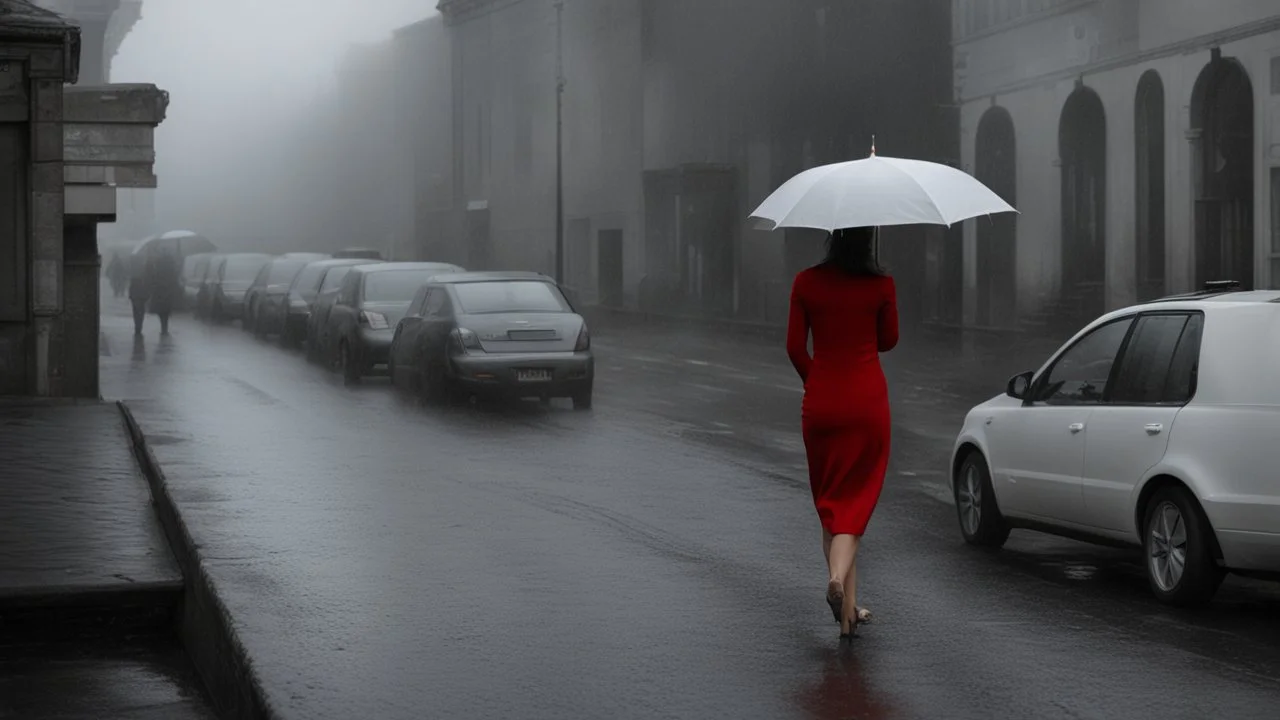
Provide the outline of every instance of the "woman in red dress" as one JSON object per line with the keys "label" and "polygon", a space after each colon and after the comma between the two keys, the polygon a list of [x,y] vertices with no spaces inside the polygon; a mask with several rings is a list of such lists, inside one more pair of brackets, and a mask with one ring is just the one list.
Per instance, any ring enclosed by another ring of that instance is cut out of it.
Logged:
{"label": "woman in red dress", "polygon": [[[830,236],[826,261],[796,275],[791,296],[787,344],[788,356],[806,386],[802,408],[802,425],[812,493],[823,531],[823,545],[829,568],[827,601],[841,629],[841,639],[852,635],[858,624],[870,621],[870,612],[856,605],[856,557],[858,546],[880,496],[890,452],[890,408],[886,382],[878,355],[894,348],[899,338],[895,283],[878,265],[873,252],[873,228],[837,230]],[[813,357],[807,351],[810,332],[813,336]]]}

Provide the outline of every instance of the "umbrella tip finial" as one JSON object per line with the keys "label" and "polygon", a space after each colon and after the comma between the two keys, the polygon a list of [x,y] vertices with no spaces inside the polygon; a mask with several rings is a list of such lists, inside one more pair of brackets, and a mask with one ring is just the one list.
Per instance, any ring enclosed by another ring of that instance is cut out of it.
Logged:
{"label": "umbrella tip finial", "polygon": [[870,156],[874,157],[876,155],[875,134],[873,134],[871,141],[871,149]]}

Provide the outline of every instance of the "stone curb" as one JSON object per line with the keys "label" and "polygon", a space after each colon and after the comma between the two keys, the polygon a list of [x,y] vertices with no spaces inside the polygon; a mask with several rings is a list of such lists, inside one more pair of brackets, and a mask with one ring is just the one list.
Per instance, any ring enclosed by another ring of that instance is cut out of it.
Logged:
{"label": "stone curb", "polygon": [[231,618],[199,556],[198,548],[169,491],[166,478],[139,425],[127,405],[122,401],[117,403],[132,441],[133,452],[149,485],[158,516],[183,575],[185,588],[178,617],[180,638],[221,717],[236,720],[276,720],[279,716],[271,706],[250,657],[232,625]]}

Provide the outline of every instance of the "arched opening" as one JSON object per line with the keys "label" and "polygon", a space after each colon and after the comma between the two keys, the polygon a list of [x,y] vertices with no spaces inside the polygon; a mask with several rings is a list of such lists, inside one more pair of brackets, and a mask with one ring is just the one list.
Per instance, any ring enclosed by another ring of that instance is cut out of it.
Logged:
{"label": "arched opening", "polygon": [[1195,217],[1197,286],[1211,280],[1238,280],[1246,290],[1254,287],[1253,203],[1254,181],[1254,102],[1252,84],[1239,62],[1215,56],[1197,78],[1192,97],[1192,117],[1196,187]]}
{"label": "arched opening", "polygon": [[1166,292],[1165,151],[1164,90],[1162,80],[1156,71],[1150,70],[1143,74],[1138,84],[1135,107],[1136,189],[1136,281],[1138,300],[1143,301],[1161,297]]}
{"label": "arched opening", "polygon": [[1106,252],[1105,224],[1106,220],[1106,120],[1102,101],[1093,90],[1080,85],[1069,97],[1062,111],[1059,132],[1059,148],[1062,182],[1061,298],[1064,311],[1076,317],[1093,317],[1105,310]]}
{"label": "arched opening", "polygon": [[[977,295],[976,322],[980,326],[1007,327],[1016,323],[1017,285],[1016,262],[1016,213],[1003,213],[977,220]],[[1008,110],[993,106],[983,114],[977,129],[975,155],[975,177],[1016,208],[1016,141],[1014,124]]]}

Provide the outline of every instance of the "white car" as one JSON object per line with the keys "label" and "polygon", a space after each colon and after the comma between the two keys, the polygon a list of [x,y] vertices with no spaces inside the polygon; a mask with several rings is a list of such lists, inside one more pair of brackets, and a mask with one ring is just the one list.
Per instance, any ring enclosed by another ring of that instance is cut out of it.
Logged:
{"label": "white car", "polygon": [[1229,287],[1168,298],[1108,313],[1077,333],[1040,370],[1012,377],[1005,393],[970,410],[954,446],[950,476],[962,534],[971,545],[1001,547],[1013,528],[1033,529],[1092,542],[1143,547],[1150,586],[1160,601],[1186,606],[1206,604],[1213,596],[1227,571],[1261,576],[1280,570],[1280,291],[1238,291]]}

